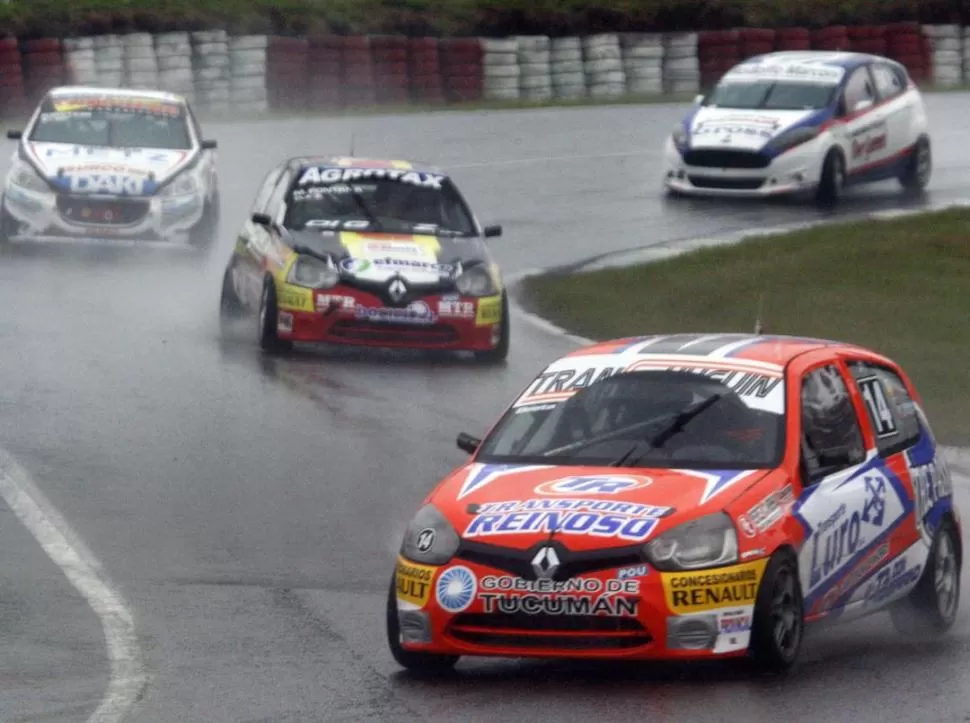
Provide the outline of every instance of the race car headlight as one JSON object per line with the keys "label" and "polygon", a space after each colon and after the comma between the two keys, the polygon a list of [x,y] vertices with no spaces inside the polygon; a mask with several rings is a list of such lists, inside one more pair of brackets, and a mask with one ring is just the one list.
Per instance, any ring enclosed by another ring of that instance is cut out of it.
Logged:
{"label": "race car headlight", "polygon": [[464,296],[481,297],[492,296],[498,293],[495,284],[489,271],[484,266],[474,266],[464,271],[456,280],[456,289]]}
{"label": "race car headlight", "polygon": [[645,545],[645,553],[656,569],[667,571],[674,570],[690,570],[715,567],[736,563],[738,559],[738,544],[736,530],[729,516],[724,513],[715,513],[681,525],[651,541]]}
{"label": "race car headlight", "polygon": [[11,173],[10,180],[12,184],[31,191],[38,192],[45,192],[50,191],[50,187],[32,167],[20,161],[13,169]]}
{"label": "race car headlight", "polygon": [[805,127],[791,130],[782,134],[768,143],[767,148],[776,153],[782,153],[811,140],[817,137],[820,133],[819,127]]}
{"label": "race car headlight", "polygon": [[434,505],[428,504],[419,511],[410,524],[405,534],[400,551],[402,556],[414,562],[435,565],[447,564],[458,550],[460,539],[456,530]]}
{"label": "race car headlight", "polygon": [[291,267],[287,277],[287,282],[294,285],[314,289],[326,289],[331,288],[339,282],[339,273],[336,267],[331,263],[311,256],[300,255]]}
{"label": "race car headlight", "polygon": [[161,191],[160,196],[169,197],[176,196],[191,195],[197,193],[199,188],[197,183],[191,175],[183,175],[166,185]]}

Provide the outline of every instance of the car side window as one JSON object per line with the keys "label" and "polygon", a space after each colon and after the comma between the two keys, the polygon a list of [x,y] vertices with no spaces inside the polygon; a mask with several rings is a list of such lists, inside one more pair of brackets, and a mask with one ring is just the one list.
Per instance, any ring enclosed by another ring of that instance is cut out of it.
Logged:
{"label": "car side window", "polygon": [[860,463],[865,460],[865,444],[860,425],[845,381],[837,366],[828,365],[813,370],[806,374],[802,381],[801,396],[801,418],[802,430],[801,443],[804,466],[807,475],[806,484],[816,482],[823,476],[831,474]]}
{"label": "car side window", "polygon": [[265,212],[270,196],[274,189],[280,173],[281,169],[275,168],[268,173],[264,178],[252,206],[251,213],[260,213]]}
{"label": "car side window", "polygon": [[868,67],[863,66],[855,70],[850,76],[846,84],[844,92],[844,109],[846,113],[850,114],[854,112],[858,103],[864,100],[875,102],[875,91],[871,79]]}
{"label": "car side window", "polygon": [[913,446],[921,436],[920,422],[916,407],[904,383],[897,373],[883,366],[860,361],[850,362],[849,367],[864,401],[870,421],[877,437],[877,446],[882,456],[890,456]]}
{"label": "car side window", "polygon": [[903,90],[904,86],[898,74],[886,64],[877,64],[873,66],[873,74],[877,90],[881,99],[887,99],[892,98],[900,94]]}
{"label": "car side window", "polygon": [[284,201],[293,177],[291,171],[285,171],[281,176],[275,185],[267,203],[265,211],[268,214],[276,221],[281,221],[285,212],[285,205]]}

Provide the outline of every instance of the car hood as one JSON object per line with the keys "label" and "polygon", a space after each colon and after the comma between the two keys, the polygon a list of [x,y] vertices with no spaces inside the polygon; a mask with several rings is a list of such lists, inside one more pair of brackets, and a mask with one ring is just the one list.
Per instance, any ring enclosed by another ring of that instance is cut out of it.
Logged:
{"label": "car hood", "polygon": [[690,139],[690,147],[694,149],[718,148],[723,149],[761,150],[766,144],[783,133],[797,126],[813,125],[823,119],[825,111],[813,110],[795,110],[773,111],[728,109],[702,106],[685,123]]}
{"label": "car hood", "polygon": [[94,193],[137,196],[151,195],[164,183],[185,167],[192,157],[192,151],[151,149],[98,147],[85,147],[72,144],[31,142],[27,141],[24,150],[33,165],[48,181],[65,191],[73,193]]}
{"label": "car hood", "polygon": [[363,282],[383,283],[397,275],[412,283],[436,283],[442,275],[450,275],[458,265],[481,261],[490,262],[483,242],[477,238],[458,238],[428,235],[338,231],[317,231],[304,230],[291,232],[291,244],[304,246],[320,254],[330,255],[336,259],[342,273]]}
{"label": "car hood", "polygon": [[551,529],[557,529],[556,538],[576,550],[623,546],[644,542],[688,520],[720,510],[768,474],[768,470],[692,470],[648,469],[626,470],[615,468],[507,465],[473,463],[460,468],[443,481],[430,500],[449,519],[463,539],[523,549],[549,538]]}

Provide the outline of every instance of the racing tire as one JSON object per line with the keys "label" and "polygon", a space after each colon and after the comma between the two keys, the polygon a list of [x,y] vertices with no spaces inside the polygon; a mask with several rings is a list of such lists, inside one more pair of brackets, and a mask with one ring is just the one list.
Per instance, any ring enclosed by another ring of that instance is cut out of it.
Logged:
{"label": "racing tire", "polygon": [[259,311],[257,315],[257,329],[260,348],[267,352],[277,352],[289,350],[293,345],[292,341],[280,339],[278,335],[278,308],[274,281],[268,278],[264,283],[260,301]]}
{"label": "racing tire", "polygon": [[510,342],[510,318],[509,305],[507,294],[503,292],[502,297],[502,304],[500,326],[500,336],[498,344],[492,349],[485,351],[477,351],[474,353],[476,361],[486,364],[498,364],[504,362],[507,358],[509,352]]}
{"label": "racing tire", "polygon": [[225,336],[226,328],[229,324],[245,315],[245,306],[239,298],[232,283],[232,272],[233,264],[231,261],[225,271],[223,277],[220,299],[219,311],[220,329]]}
{"label": "racing tire", "polygon": [[932,152],[930,139],[923,135],[917,142],[913,154],[907,162],[903,171],[899,177],[899,182],[906,191],[919,193],[924,190],[929,182],[932,171]]}
{"label": "racing tire", "polygon": [[412,672],[436,675],[449,674],[461,657],[405,650],[400,643],[400,633],[399,620],[396,599],[395,581],[392,575],[387,598],[386,609],[386,628],[388,645],[392,656],[399,665]]}
{"label": "racing tire", "polygon": [[936,636],[945,633],[954,623],[959,605],[961,564],[960,547],[961,542],[950,520],[946,520],[941,526],[935,537],[928,556],[926,565],[918,583],[908,596],[892,604],[889,609],[890,617],[897,632],[907,636]]}
{"label": "racing tire", "polygon": [[844,157],[840,150],[834,149],[829,151],[823,163],[822,171],[816,193],[816,202],[823,207],[833,207],[839,203],[844,191],[846,174]]}
{"label": "racing tire", "polygon": [[789,550],[784,549],[777,552],[770,558],[761,581],[755,603],[749,653],[756,667],[766,674],[784,675],[792,669],[798,658],[804,637],[804,604],[796,560]]}
{"label": "racing tire", "polygon": [[212,199],[206,202],[202,217],[196,225],[189,231],[189,243],[196,248],[208,248],[215,242],[218,232],[221,205],[218,190],[213,195]]}

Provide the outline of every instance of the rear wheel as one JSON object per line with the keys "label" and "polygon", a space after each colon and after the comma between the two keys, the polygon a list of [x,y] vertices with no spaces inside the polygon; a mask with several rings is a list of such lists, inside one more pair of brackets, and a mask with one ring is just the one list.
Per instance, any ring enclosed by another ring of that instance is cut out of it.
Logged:
{"label": "rear wheel", "polygon": [[903,171],[899,177],[899,182],[905,190],[912,192],[920,192],[928,185],[932,172],[932,152],[929,138],[924,136],[919,139],[913,152],[907,162]]}
{"label": "rear wheel", "polygon": [[400,636],[400,627],[396,599],[395,580],[392,576],[387,598],[386,609],[386,628],[388,645],[392,656],[399,665],[411,671],[432,674],[442,674],[451,671],[459,660],[459,656],[451,656],[405,650],[401,645]]}
{"label": "rear wheel", "polygon": [[827,155],[823,164],[820,180],[816,193],[816,202],[823,207],[832,207],[838,204],[843,194],[846,180],[845,161],[843,154],[837,149],[831,149]]}
{"label": "rear wheel", "polygon": [[892,621],[897,630],[904,635],[938,635],[947,631],[954,624],[959,603],[961,563],[959,555],[959,539],[951,522],[947,521],[940,528],[931,547],[926,566],[917,585],[907,597],[893,604],[889,610]]}
{"label": "rear wheel", "polygon": [[510,344],[510,321],[509,304],[507,295],[503,292],[500,322],[500,336],[497,345],[491,350],[475,352],[475,357],[477,361],[484,363],[494,364],[503,362],[507,358]]}
{"label": "rear wheel", "polygon": [[757,667],[766,673],[779,674],[787,673],[796,663],[802,645],[804,630],[803,600],[796,562],[790,551],[781,549],[770,558],[761,582],[756,600],[749,651]]}
{"label": "rear wheel", "polygon": [[282,351],[292,348],[292,342],[280,339],[278,333],[278,319],[279,311],[276,296],[275,285],[272,279],[267,278],[264,284],[260,302],[259,312],[257,316],[257,329],[259,345],[264,350],[270,352]]}

